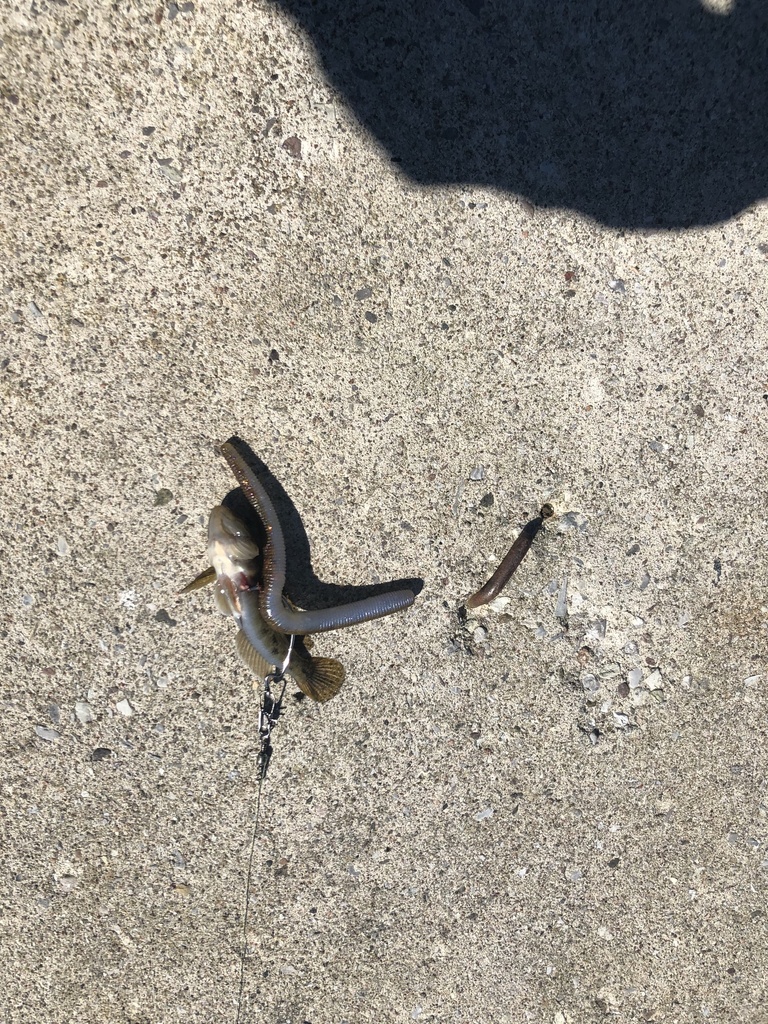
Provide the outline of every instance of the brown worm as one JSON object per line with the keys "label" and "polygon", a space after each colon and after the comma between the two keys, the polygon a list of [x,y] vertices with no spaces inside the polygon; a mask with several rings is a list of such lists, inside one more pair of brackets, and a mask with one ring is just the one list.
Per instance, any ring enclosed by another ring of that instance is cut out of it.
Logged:
{"label": "brown worm", "polygon": [[415,601],[415,594],[410,590],[404,589],[321,610],[301,611],[287,606],[283,598],[286,576],[286,552],[283,534],[275,509],[264,487],[233,445],[227,442],[221,446],[221,451],[233,472],[243,492],[257,512],[265,530],[267,539],[264,551],[263,569],[259,600],[262,617],[273,629],[286,634],[305,635],[346,627],[387,615],[408,607]]}
{"label": "brown worm", "polygon": [[531,545],[535,537],[542,528],[546,519],[554,516],[554,511],[551,505],[545,503],[537,517],[528,522],[514,542],[498,567],[491,577],[483,587],[466,600],[466,608],[476,608],[493,600],[502,590],[518,567]]}

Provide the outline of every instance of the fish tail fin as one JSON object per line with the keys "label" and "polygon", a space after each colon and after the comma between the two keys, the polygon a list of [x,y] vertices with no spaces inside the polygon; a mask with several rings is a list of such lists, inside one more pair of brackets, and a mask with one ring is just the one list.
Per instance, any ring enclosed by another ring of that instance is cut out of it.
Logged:
{"label": "fish tail fin", "polygon": [[306,667],[306,681],[295,677],[301,689],[312,699],[320,703],[326,702],[338,693],[345,679],[345,671],[343,666],[337,659],[318,657],[311,657],[311,664]]}

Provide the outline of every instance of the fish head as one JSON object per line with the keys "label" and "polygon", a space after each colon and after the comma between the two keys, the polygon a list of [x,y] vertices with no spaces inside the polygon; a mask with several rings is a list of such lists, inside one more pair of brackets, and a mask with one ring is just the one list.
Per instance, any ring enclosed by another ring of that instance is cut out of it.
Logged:
{"label": "fish head", "polygon": [[210,512],[208,528],[208,555],[217,577],[216,586],[216,604],[227,614],[240,615],[238,594],[256,584],[258,568],[257,561],[259,549],[245,524],[226,507],[219,505]]}

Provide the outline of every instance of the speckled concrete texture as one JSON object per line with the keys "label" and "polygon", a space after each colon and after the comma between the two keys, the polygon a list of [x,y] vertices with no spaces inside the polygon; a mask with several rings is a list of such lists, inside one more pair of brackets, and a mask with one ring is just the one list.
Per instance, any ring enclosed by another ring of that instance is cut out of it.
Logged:
{"label": "speckled concrete texture", "polygon": [[[208,592],[180,598],[177,590],[205,567],[206,514],[235,485],[215,445],[237,433],[270,468],[295,506],[312,549],[303,576],[331,587],[421,576],[424,587],[407,613],[316,638],[316,653],[341,658],[349,676],[340,696],[323,707],[289,697],[275,736],[255,846],[241,1021],[298,1024],[425,1021],[559,1024],[766,1021],[768,574],[765,557],[768,394],[768,208],[758,201],[722,223],[664,232],[596,223],[568,204],[547,208],[502,187],[426,183],[406,173],[338,91],[304,27],[267,2],[160,5],[5,4],[0,32],[2,191],[0,598],[0,965],[0,1017],[6,1024],[235,1022],[247,873],[257,794],[257,694]],[[553,495],[560,506],[497,604],[463,621],[457,609],[487,578],[525,522]]]}

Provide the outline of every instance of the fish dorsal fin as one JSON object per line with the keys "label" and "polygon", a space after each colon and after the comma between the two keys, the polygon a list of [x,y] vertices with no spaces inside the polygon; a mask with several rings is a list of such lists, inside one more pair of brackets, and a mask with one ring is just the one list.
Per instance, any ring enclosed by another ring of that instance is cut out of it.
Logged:
{"label": "fish dorsal fin", "polygon": [[214,582],[216,578],[216,572],[211,566],[201,573],[191,582],[184,587],[179,593],[186,594],[202,588]]}
{"label": "fish dorsal fin", "polygon": [[299,683],[301,689],[312,699],[320,703],[326,702],[338,693],[345,679],[345,671],[343,665],[337,660],[330,658],[312,658],[307,670],[308,679],[306,688]]}
{"label": "fish dorsal fin", "polygon": [[253,672],[262,679],[268,674],[273,671],[273,666],[267,663],[264,659],[253,647],[249,642],[244,632],[241,630],[237,632],[236,642],[236,646],[238,654],[245,665]]}

